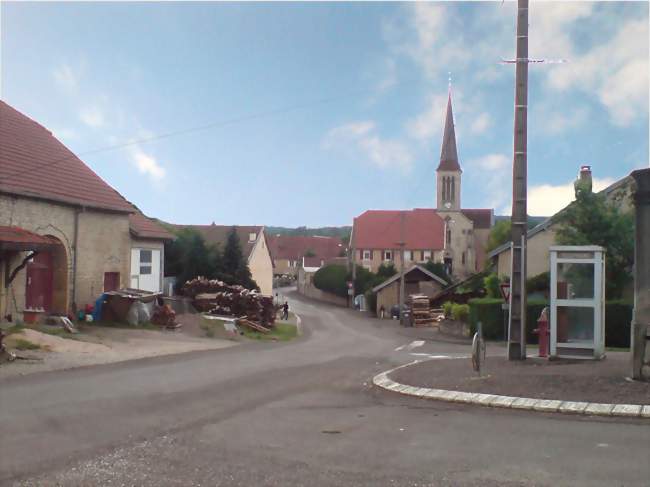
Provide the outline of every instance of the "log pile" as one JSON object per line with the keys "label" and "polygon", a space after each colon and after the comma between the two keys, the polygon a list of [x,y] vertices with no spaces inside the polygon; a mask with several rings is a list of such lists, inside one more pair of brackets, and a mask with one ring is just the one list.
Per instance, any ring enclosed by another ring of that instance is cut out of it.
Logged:
{"label": "log pile", "polygon": [[218,280],[210,280],[199,277],[185,283],[182,289],[183,294],[192,298],[194,307],[201,312],[207,312],[213,315],[233,316],[243,318],[254,324],[267,328],[274,326],[276,311],[272,296],[264,296],[255,291],[251,291],[239,285],[230,285]]}
{"label": "log pile", "polygon": [[417,295],[410,295],[408,298],[407,303],[412,312],[412,317],[413,325],[417,327],[422,327],[433,326],[436,322],[436,317],[433,311],[430,307],[430,301],[428,296],[419,294]]}

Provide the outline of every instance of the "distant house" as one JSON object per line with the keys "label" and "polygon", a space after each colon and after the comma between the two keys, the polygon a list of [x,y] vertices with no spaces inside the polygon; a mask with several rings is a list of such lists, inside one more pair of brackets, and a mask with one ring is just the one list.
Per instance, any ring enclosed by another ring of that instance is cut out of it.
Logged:
{"label": "distant house", "polygon": [[[527,236],[527,258],[526,273],[528,278],[550,271],[549,248],[556,244],[556,234],[559,224],[559,217],[564,213],[565,208],[528,231]],[[631,211],[631,200],[629,196],[631,192],[632,180],[629,176],[625,176],[600,192],[605,195],[609,203],[617,206],[623,211]],[[511,272],[510,267],[510,248],[511,242],[507,242],[488,253],[488,257],[495,265],[498,276],[510,276]],[[591,168],[587,166],[581,166],[579,175],[579,179],[591,181],[592,177]]]}
{"label": "distant house", "polygon": [[[66,314],[93,302],[103,291],[132,286],[133,269],[140,276],[147,275],[146,288],[153,291],[161,290],[164,257],[155,253],[171,235],[145,216],[96,174],[42,126],[0,100],[0,318],[20,319],[25,315],[40,317],[49,313]],[[135,249],[152,250],[151,254],[146,253],[136,267],[132,261]]]}
{"label": "distant house", "polygon": [[[425,267],[418,265],[414,265],[404,272],[405,290],[405,300],[408,295],[421,294],[432,297],[444,288],[448,283],[438,276],[429,271]],[[371,290],[377,294],[376,305],[376,312],[378,316],[381,316],[380,310],[383,309],[388,316],[392,307],[399,304],[400,300],[400,274],[398,273],[393,276]]]}
{"label": "distant house", "polygon": [[336,237],[316,236],[304,236],[276,235],[267,237],[273,261],[273,271],[274,275],[289,275],[296,276],[299,268],[302,263],[303,257],[314,258],[318,259],[324,262],[341,256],[345,250],[345,248],[340,238]]}
{"label": "distant house", "polygon": [[191,228],[199,232],[207,243],[218,246],[221,250],[225,248],[230,230],[234,227],[241,243],[243,255],[246,259],[253,278],[259,287],[262,294],[272,295],[273,281],[273,264],[265,231],[263,226],[240,226],[218,225],[213,223],[209,225],[176,225],[176,227]]}
{"label": "distant house", "polygon": [[435,209],[392,210],[369,210],[354,219],[351,240],[351,261],[375,272],[382,263],[393,263],[397,268],[401,265],[400,251],[403,244],[405,253],[405,267],[431,260],[445,265],[448,274],[461,279],[483,269],[486,262],[486,245],[494,220],[493,209],[466,209],[461,207],[461,185],[462,171],[458,158],[452,108],[452,97],[449,93],[440,159],[436,172],[436,198],[437,204]]}

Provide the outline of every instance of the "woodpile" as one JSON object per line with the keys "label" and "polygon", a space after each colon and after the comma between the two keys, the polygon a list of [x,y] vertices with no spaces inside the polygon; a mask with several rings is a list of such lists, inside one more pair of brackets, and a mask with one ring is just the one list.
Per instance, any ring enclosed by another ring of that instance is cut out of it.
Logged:
{"label": "woodpile", "polygon": [[437,323],[436,319],[437,315],[431,307],[429,297],[425,295],[417,294],[419,295],[412,295],[408,296],[407,303],[408,306],[411,310],[411,317],[414,327],[424,327],[433,326]]}
{"label": "woodpile", "polygon": [[230,285],[218,280],[210,280],[199,277],[185,283],[182,289],[183,294],[192,298],[194,307],[199,311],[215,315],[232,316],[244,318],[248,321],[267,330],[274,325],[276,312],[272,296],[264,296],[255,291],[251,291],[239,285]]}

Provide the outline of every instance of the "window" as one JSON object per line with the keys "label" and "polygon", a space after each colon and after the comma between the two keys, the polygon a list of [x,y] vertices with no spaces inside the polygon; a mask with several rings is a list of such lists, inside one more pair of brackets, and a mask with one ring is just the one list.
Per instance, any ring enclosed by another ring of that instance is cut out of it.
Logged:
{"label": "window", "polygon": [[448,227],[446,231],[446,243],[448,246],[451,245],[451,229]]}
{"label": "window", "polygon": [[148,250],[140,249],[140,275],[148,275],[152,274],[152,251]]}
{"label": "window", "polygon": [[424,250],[422,253],[422,260],[424,261],[431,260],[432,255],[430,250]]}
{"label": "window", "polygon": [[372,259],[371,252],[370,250],[364,250],[363,253],[363,259],[366,260],[370,260]]}
{"label": "window", "polygon": [[249,242],[254,242],[256,240],[257,234],[255,232],[251,232],[250,234],[249,232]]}
{"label": "window", "polygon": [[464,266],[466,263],[466,253],[464,252],[462,252],[461,258],[461,262]]}
{"label": "window", "polygon": [[405,250],[404,253],[404,260],[407,261],[412,261],[413,259],[412,251],[410,250]]}
{"label": "window", "polygon": [[393,251],[388,250],[384,251],[384,259],[385,261],[389,261],[392,260],[392,252]]}

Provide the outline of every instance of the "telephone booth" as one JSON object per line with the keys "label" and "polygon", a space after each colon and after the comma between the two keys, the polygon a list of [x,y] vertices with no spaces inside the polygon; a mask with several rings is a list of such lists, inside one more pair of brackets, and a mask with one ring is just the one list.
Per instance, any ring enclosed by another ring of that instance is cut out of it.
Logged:
{"label": "telephone booth", "polygon": [[551,332],[550,337],[550,357],[597,359],[604,358],[605,352],[605,248],[598,246],[550,246],[550,285],[550,295],[551,304],[550,309]]}

